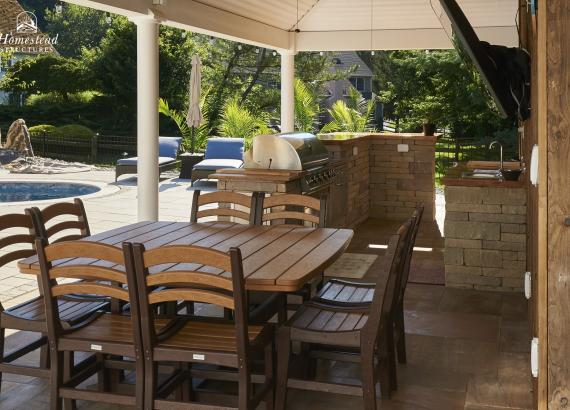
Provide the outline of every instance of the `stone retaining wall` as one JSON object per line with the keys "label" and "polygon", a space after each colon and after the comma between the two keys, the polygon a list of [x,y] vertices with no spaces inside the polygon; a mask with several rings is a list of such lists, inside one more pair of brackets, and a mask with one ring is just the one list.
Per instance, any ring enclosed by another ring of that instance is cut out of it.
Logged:
{"label": "stone retaining wall", "polygon": [[523,277],[526,267],[526,188],[469,187],[461,186],[447,186],[445,190],[446,208],[445,231],[445,260],[446,286],[487,290],[519,291],[523,289]]}

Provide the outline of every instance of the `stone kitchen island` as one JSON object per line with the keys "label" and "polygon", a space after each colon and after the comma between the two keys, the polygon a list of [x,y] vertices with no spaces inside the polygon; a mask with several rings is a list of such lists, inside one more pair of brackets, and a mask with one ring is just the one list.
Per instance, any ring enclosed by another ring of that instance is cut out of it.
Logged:
{"label": "stone kitchen island", "polygon": [[[524,274],[526,267],[526,215],[527,195],[524,172],[517,181],[505,181],[493,178],[465,178],[465,172],[476,168],[498,169],[500,164],[491,162],[485,163],[465,163],[451,169],[442,181],[445,186],[446,213],[445,220],[445,262],[446,286],[484,290],[519,291],[523,290]],[[519,167],[520,163],[505,163],[506,167],[514,168]]]}
{"label": "stone kitchen island", "polygon": [[[339,227],[355,227],[369,218],[376,218],[392,220],[403,220],[411,215],[415,207],[420,204],[425,205],[424,220],[435,220],[435,143],[438,136],[426,136],[422,134],[386,133],[333,133],[318,135],[318,139],[326,148],[330,160],[328,167],[333,169],[334,178],[327,192],[329,196],[329,218],[330,226]],[[271,169],[243,169],[236,170],[221,170],[210,176],[218,180],[218,189],[245,192],[260,190],[270,193],[305,193],[302,182],[308,175],[306,170],[299,171]]]}

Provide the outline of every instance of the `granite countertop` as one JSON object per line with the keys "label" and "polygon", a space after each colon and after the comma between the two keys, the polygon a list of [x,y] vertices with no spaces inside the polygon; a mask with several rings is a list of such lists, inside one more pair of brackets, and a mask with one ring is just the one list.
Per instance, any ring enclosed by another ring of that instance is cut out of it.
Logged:
{"label": "granite countertop", "polygon": [[318,134],[317,137],[325,144],[348,144],[367,139],[379,139],[402,140],[411,139],[421,141],[434,141],[438,138],[440,134],[437,134],[433,136],[427,136],[422,133],[403,133],[381,132],[371,133],[373,132],[361,133],[354,133],[340,132],[338,133]]}
{"label": "granite countertop", "polygon": [[[477,169],[489,169],[498,170],[500,167],[500,163],[495,161],[470,161],[466,163],[459,163],[455,166],[449,169],[446,174],[442,179],[442,184],[446,186],[462,186],[485,187],[510,188],[523,188],[526,184],[526,173],[524,170],[517,181],[501,180],[490,178],[466,178],[462,176],[463,173]],[[520,162],[503,162],[504,169],[515,169],[524,168]]]}

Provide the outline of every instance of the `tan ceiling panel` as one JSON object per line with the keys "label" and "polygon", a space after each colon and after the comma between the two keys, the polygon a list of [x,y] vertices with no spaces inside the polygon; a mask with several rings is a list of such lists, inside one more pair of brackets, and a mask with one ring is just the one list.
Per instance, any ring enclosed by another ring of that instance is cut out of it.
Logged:
{"label": "tan ceiling panel", "polygon": [[[437,5],[438,0],[300,0],[298,13],[300,18],[299,30],[304,31],[337,31],[370,30],[372,24],[375,30],[390,29],[411,29],[440,28],[440,24],[432,9],[430,1],[434,1]],[[198,2],[276,27],[287,30],[294,29],[297,18],[297,0],[198,0]],[[477,27],[514,26],[518,0],[457,0],[472,24]]]}

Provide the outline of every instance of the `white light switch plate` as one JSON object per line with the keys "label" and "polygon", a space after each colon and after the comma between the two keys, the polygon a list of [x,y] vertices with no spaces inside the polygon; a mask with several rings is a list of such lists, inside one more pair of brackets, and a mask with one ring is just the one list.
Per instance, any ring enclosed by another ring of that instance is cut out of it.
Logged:
{"label": "white light switch plate", "polygon": [[407,144],[398,144],[397,147],[397,151],[400,152],[409,152],[409,145]]}

